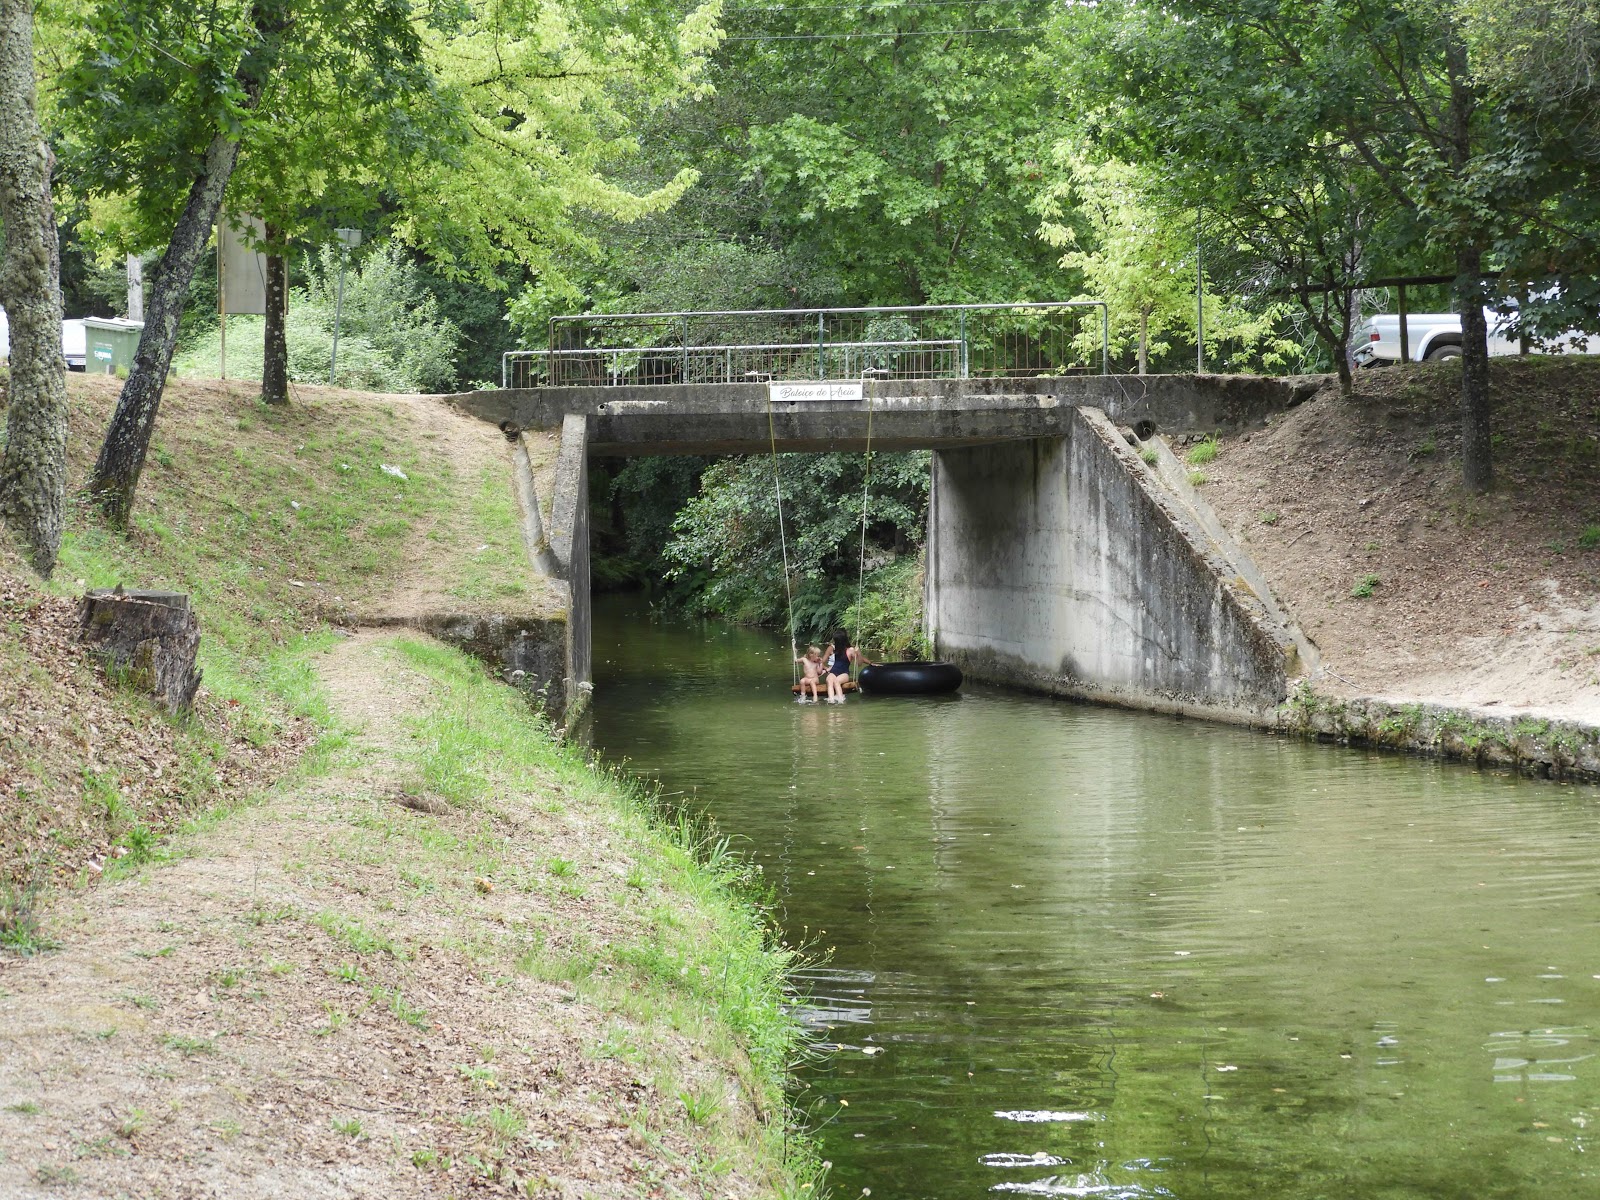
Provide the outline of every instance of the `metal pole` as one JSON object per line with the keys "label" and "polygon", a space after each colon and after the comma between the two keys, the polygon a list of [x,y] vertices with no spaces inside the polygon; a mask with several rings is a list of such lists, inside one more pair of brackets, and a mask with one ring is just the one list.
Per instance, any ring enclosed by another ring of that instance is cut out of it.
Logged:
{"label": "metal pole", "polygon": [[1400,362],[1405,363],[1411,360],[1408,324],[1408,309],[1406,285],[1402,282],[1398,287],[1398,302],[1400,353]]}
{"label": "metal pole", "polygon": [[1201,374],[1205,373],[1204,346],[1204,335],[1202,233],[1201,224],[1203,210],[1197,207],[1196,247],[1197,257],[1196,290],[1197,318],[1197,373]]}
{"label": "metal pole", "polygon": [[958,313],[959,323],[959,377],[964,379],[969,377],[970,359],[966,314],[966,308],[961,308]]}
{"label": "metal pole", "polygon": [[689,317],[685,314],[682,319],[682,382],[689,383]]}
{"label": "metal pole", "polygon": [[1102,319],[1102,375],[1109,375],[1109,323],[1108,306],[1103,303],[1100,304]]}
{"label": "metal pole", "polygon": [[221,379],[226,380],[226,304],[224,271],[223,228],[220,222],[217,226],[217,258],[219,318],[219,374]]}
{"label": "metal pole", "polygon": [[336,317],[333,332],[330,367],[329,386],[335,386],[338,341],[340,324],[342,316],[342,299],[345,275],[345,267],[347,255],[341,242],[341,262],[336,301]]}
{"label": "metal pole", "polygon": [[824,312],[818,311],[817,376],[818,381],[826,379],[824,360],[825,316]]}

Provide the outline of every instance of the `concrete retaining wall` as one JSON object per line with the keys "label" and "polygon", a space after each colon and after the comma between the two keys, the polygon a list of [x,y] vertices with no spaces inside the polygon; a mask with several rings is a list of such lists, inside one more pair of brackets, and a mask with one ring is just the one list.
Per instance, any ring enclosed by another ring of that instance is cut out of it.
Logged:
{"label": "concrete retaining wall", "polygon": [[1069,697],[1271,726],[1286,691],[1286,665],[1295,661],[1295,647],[1186,515],[1164,496],[1160,484],[1100,410],[1073,409],[1063,436],[935,452],[930,507],[926,594],[928,631],[940,656],[956,661],[975,678]]}
{"label": "concrete retaining wall", "polygon": [[556,464],[549,542],[569,589],[565,683],[565,719],[569,725],[581,717],[592,689],[592,678],[588,453],[588,418],[578,413],[567,414],[561,425],[561,442]]}

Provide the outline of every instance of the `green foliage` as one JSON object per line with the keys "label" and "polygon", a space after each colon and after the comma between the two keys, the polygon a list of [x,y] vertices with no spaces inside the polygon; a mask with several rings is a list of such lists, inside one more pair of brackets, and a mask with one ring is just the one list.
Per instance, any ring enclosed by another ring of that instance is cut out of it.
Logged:
{"label": "green foliage", "polygon": [[[924,657],[930,652],[923,630],[923,556],[907,554],[866,575],[860,603],[851,594],[851,603],[844,609],[836,623],[849,630],[855,642],[891,657]],[[824,623],[810,627],[819,630],[829,627]]]}
{"label": "green foliage", "polygon": [[43,933],[40,910],[40,887],[36,884],[16,885],[0,879],[0,948],[26,957],[55,948],[57,944]]}
{"label": "green foliage", "polygon": [[1381,585],[1381,578],[1375,574],[1370,573],[1362,575],[1352,589],[1350,594],[1352,598],[1362,599],[1371,598],[1376,588]]}
{"label": "green foliage", "polygon": [[[429,392],[449,389],[457,380],[454,360],[460,341],[460,330],[440,313],[440,303],[426,285],[424,275],[393,242],[376,247],[346,272],[342,316],[339,323],[338,386],[381,392]],[[330,247],[308,264],[306,286],[292,291],[286,320],[290,379],[297,382],[327,383],[331,358],[339,272],[338,253]],[[230,378],[260,379],[263,354],[263,321],[257,317],[232,317],[227,328],[227,365]],[[213,325],[174,358],[181,374],[215,377],[220,373],[219,332]]]}
{"label": "green foliage", "polygon": [[[95,203],[91,231],[109,246],[137,250],[165,245],[215,138],[224,133],[242,144],[240,184],[258,206],[280,197],[327,197],[336,181],[349,189],[371,180],[371,131],[388,127],[386,115],[408,96],[423,100],[430,90],[410,0],[231,0],[200,8],[167,0],[94,0],[80,13],[81,33],[66,16],[57,32],[63,60],[62,97],[54,115],[62,135],[64,168],[75,188]],[[260,157],[260,170],[252,176],[251,154]]]}
{"label": "green foliage", "polygon": [[1577,539],[1577,544],[1580,549],[1590,550],[1600,548],[1600,524],[1591,524],[1585,526]]}
{"label": "green foliage", "polygon": [[[775,499],[773,459],[759,456],[723,460],[704,470],[700,492],[678,513],[666,554],[673,563],[672,576],[688,585],[694,607],[745,621],[787,623],[783,551],[786,544],[799,637],[830,627],[852,597],[861,559],[866,457],[859,454],[778,455],[776,470],[784,501],[782,538]],[[866,562],[873,569],[920,543],[925,522],[929,469],[927,452],[874,453],[866,505]]]}
{"label": "green foliage", "polygon": [[[1052,154],[1056,179],[1045,188],[1036,204],[1045,219],[1040,232],[1048,243],[1063,250],[1060,266],[1081,274],[1085,291],[1076,298],[1101,300],[1108,304],[1112,354],[1119,355],[1135,347],[1137,373],[1145,374],[1152,359],[1163,360],[1177,339],[1194,344],[1196,322],[1197,210],[1176,207],[1167,196],[1156,173],[1116,161],[1095,161],[1083,157],[1076,137],[1060,140]],[[1296,345],[1276,331],[1286,307],[1280,303],[1259,304],[1257,312],[1208,290],[1205,294],[1207,351],[1214,361],[1226,350],[1233,369],[1281,366],[1295,355]],[[1088,356],[1099,350],[1100,330],[1087,327],[1078,339],[1078,351]]]}
{"label": "green foliage", "polygon": [[696,92],[717,36],[713,8],[689,8],[664,0],[624,4],[603,0],[573,0],[565,4],[529,5],[520,0],[475,0],[425,32],[438,109],[450,118],[441,152],[413,164],[389,183],[402,213],[394,228],[402,239],[426,251],[445,274],[475,275],[490,287],[502,285],[501,269],[528,269],[561,282],[556,250],[577,254],[597,250],[592,224],[580,225],[577,215],[627,221],[661,210],[677,200],[697,177],[689,168],[667,169],[664,178],[634,190],[612,177],[637,148],[629,129],[629,111],[645,112]]}

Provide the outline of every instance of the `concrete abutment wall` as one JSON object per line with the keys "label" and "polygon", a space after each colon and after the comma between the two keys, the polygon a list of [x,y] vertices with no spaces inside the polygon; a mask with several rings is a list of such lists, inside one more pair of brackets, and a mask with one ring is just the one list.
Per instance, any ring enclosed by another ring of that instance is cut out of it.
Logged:
{"label": "concrete abutment wall", "polygon": [[1098,408],[1075,408],[1062,436],[935,451],[929,521],[925,619],[936,651],[978,679],[1069,697],[1268,726],[1286,692],[1286,673],[1297,661],[1295,647],[1194,522],[1166,495],[1159,481]]}

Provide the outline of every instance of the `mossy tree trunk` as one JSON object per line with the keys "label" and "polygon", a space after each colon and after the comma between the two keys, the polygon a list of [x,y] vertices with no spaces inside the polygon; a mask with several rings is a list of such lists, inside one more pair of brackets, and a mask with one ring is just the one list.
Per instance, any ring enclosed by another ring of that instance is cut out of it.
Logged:
{"label": "mossy tree trunk", "polygon": [[0,516],[20,541],[33,567],[47,578],[54,568],[62,534],[66,468],[67,405],[62,347],[59,254],[50,184],[52,157],[38,125],[33,67],[33,0],[0,0],[0,114],[0,222],[4,229],[4,254],[0,261],[0,302],[9,317],[10,359],[6,448],[0,464]]}

